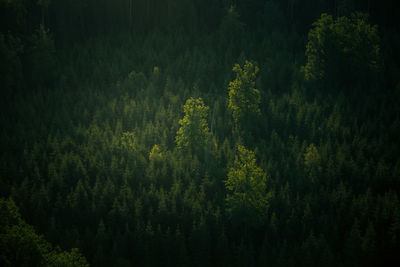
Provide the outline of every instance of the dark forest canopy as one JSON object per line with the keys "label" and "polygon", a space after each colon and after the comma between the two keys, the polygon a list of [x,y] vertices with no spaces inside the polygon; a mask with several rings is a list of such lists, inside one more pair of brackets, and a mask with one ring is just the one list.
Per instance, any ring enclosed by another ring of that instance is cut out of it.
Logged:
{"label": "dark forest canopy", "polygon": [[8,31],[26,33],[33,32],[40,23],[46,27],[51,28],[60,42],[69,42],[112,31],[129,30],[135,32],[145,32],[155,30],[170,30],[176,28],[183,28],[193,33],[214,31],[219,25],[222,18],[230,6],[235,6],[239,12],[244,24],[251,29],[260,28],[265,20],[269,19],[266,15],[277,15],[264,10],[272,5],[278,7],[277,11],[285,16],[285,22],[303,33],[307,32],[313,21],[317,19],[321,13],[328,13],[338,17],[347,16],[356,11],[369,13],[374,22],[385,28],[398,28],[397,16],[400,8],[398,1],[392,0],[319,0],[311,1],[289,0],[174,0],[167,1],[157,0],[117,0],[113,1],[103,0],[0,0],[2,33]]}
{"label": "dark forest canopy", "polygon": [[398,266],[400,246],[400,40],[399,1],[355,0],[115,0],[0,0],[0,266],[194,266]]}

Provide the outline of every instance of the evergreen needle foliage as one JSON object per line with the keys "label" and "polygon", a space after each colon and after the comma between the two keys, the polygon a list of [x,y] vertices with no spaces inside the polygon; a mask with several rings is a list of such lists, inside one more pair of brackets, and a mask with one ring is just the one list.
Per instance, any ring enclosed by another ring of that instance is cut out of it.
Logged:
{"label": "evergreen needle foliage", "polygon": [[352,0],[78,0],[0,0],[0,266],[308,266],[400,266],[400,115],[400,31],[399,27],[400,1]]}

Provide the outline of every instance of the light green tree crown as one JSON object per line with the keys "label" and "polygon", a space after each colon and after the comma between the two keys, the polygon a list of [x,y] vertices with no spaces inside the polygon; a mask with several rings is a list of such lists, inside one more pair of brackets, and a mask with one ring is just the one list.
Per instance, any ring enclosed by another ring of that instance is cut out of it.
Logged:
{"label": "light green tree crown", "polygon": [[237,154],[235,157],[234,165],[229,171],[228,178],[225,182],[226,189],[228,190],[228,194],[226,198],[227,205],[235,224],[240,224],[243,222],[247,222],[254,226],[259,225],[265,218],[268,208],[268,201],[269,195],[266,190],[267,174],[257,165],[256,160],[255,153],[246,149],[244,146],[239,145]]}
{"label": "light green tree crown", "polygon": [[235,64],[233,70],[236,74],[236,78],[230,82],[228,87],[229,93],[228,107],[232,112],[233,117],[236,123],[237,123],[243,118],[249,115],[259,114],[260,110],[259,105],[261,100],[260,95],[260,91],[255,88],[255,84],[256,76],[259,70],[258,66],[246,60],[243,69],[239,64]]}
{"label": "light green tree crown", "polygon": [[190,150],[191,152],[195,152],[200,149],[204,147],[208,140],[210,135],[208,124],[207,120],[209,107],[205,105],[201,98],[191,98],[186,101],[184,106],[184,110],[185,116],[178,122],[181,126],[177,132],[176,141],[178,148],[184,150]]}

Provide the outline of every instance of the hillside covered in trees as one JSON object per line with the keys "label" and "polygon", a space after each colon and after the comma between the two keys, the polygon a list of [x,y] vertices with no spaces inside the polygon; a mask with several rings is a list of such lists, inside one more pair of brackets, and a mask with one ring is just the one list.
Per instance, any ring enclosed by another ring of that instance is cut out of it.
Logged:
{"label": "hillside covered in trees", "polygon": [[0,266],[396,266],[400,264],[400,4],[394,0],[123,0],[0,0]]}

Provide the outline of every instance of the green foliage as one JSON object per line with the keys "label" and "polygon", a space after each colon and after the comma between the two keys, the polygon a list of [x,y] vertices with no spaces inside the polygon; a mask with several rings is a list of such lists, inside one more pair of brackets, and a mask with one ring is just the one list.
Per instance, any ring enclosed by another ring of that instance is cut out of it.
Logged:
{"label": "green foliage", "polygon": [[233,166],[229,170],[227,179],[225,183],[226,188],[229,192],[226,198],[227,207],[232,219],[233,223],[239,226],[248,224],[252,227],[256,227],[263,223],[266,218],[268,210],[270,194],[268,194],[266,186],[267,178],[266,173],[257,165],[254,152],[248,150],[240,145],[236,148],[238,149]]}
{"label": "green foliage", "polygon": [[125,151],[135,151],[136,149],[136,140],[135,133],[133,132],[123,132],[120,140],[121,148]]}
{"label": "green foliage", "polygon": [[62,267],[73,267],[77,266],[88,267],[89,265],[86,260],[82,255],[77,248],[73,248],[70,252],[65,251],[61,252],[54,252],[49,255],[48,264],[47,266]]}
{"label": "green foliage", "polygon": [[228,88],[229,92],[228,107],[231,111],[234,119],[236,123],[241,123],[249,119],[253,116],[260,114],[260,110],[259,106],[261,101],[260,92],[255,86],[256,76],[259,71],[259,67],[251,62],[246,60],[243,69],[239,64],[235,64],[232,70],[237,74],[234,80],[230,82]]}
{"label": "green foliage", "polygon": [[[16,202],[0,200],[0,266],[78,266],[87,264],[83,254],[93,266],[303,266],[392,266],[399,262],[400,236],[399,130],[398,31],[398,19],[393,20],[394,9],[390,4],[370,9],[372,21],[380,27],[379,56],[385,59],[385,86],[376,81],[382,62],[373,63],[376,29],[362,16],[340,18],[355,10],[368,10],[367,5],[378,6],[376,1],[337,0],[335,7],[326,1],[196,0],[41,1],[42,9],[36,1],[0,0],[0,196]],[[323,50],[314,52],[329,59],[315,83],[304,83],[300,68],[304,61],[304,37],[312,21],[323,10],[340,17],[330,20],[323,16],[324,24],[313,29],[317,44]],[[244,62],[245,57],[259,62],[260,71],[254,63]],[[232,90],[232,99],[227,98],[226,87]],[[37,31],[41,17],[46,26]],[[234,62],[244,63],[231,72]],[[365,90],[368,86],[377,86],[377,91]],[[339,87],[351,88],[345,94]],[[327,90],[309,90],[313,86]],[[234,3],[236,8],[224,9]]]}
{"label": "green foliage", "polygon": [[380,39],[377,26],[371,26],[368,22],[366,16],[361,14],[355,14],[350,17],[340,17],[334,20],[332,16],[326,14],[322,14],[320,19],[313,23],[313,28],[309,31],[308,38],[308,43],[306,49],[307,64],[303,68],[306,80],[313,81],[320,81],[324,82],[325,86],[348,87],[355,86],[357,83],[366,82],[361,85],[366,86],[375,85],[379,75],[382,70],[382,64],[380,43]]}
{"label": "green foliage", "polygon": [[177,132],[176,138],[176,142],[179,149],[184,150],[188,150],[192,152],[197,152],[202,149],[207,145],[210,135],[208,124],[207,120],[209,107],[205,105],[201,98],[191,98],[186,101],[184,106],[184,110],[185,116],[178,122],[181,126]]}
{"label": "green foliage", "polygon": [[41,236],[35,233],[33,227],[25,223],[21,218],[17,207],[13,200],[8,200],[0,199],[0,211],[2,219],[0,226],[0,262],[5,266],[89,266],[86,261],[86,260],[81,254],[78,249],[72,249],[71,252],[61,251],[58,249],[53,249],[51,245]]}
{"label": "green foliage", "polygon": [[155,144],[149,154],[149,160],[152,161],[160,161],[163,157],[163,155],[158,145],[156,144]]}
{"label": "green foliage", "polygon": [[2,220],[0,222],[1,228],[3,231],[5,227],[13,225],[19,225],[23,222],[21,217],[19,211],[18,207],[15,205],[14,201],[10,200],[0,199],[0,208],[1,216]]}

